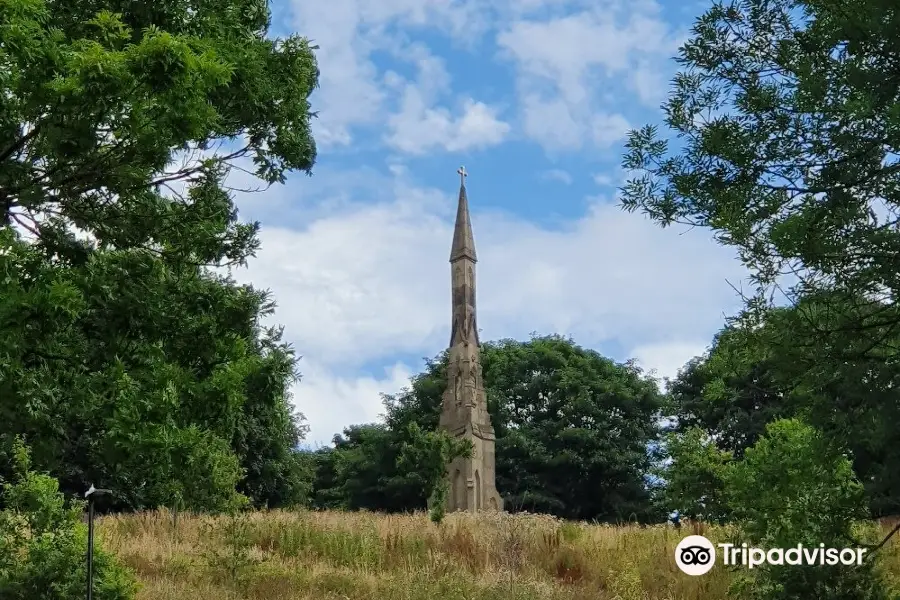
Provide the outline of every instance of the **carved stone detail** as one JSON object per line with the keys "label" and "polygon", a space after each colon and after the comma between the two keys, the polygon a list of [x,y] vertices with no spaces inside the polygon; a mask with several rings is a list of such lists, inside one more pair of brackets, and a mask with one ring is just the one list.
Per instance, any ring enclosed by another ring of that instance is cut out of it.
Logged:
{"label": "carved stone detail", "polygon": [[[451,477],[451,492],[448,496],[448,511],[462,510],[471,511],[483,508],[503,510],[503,502],[496,489],[494,431],[490,421],[482,379],[476,312],[475,267],[476,258],[463,173],[461,169],[462,184],[460,188],[459,203],[451,253],[451,292],[452,310],[447,389],[444,396],[439,425],[456,437],[467,439],[473,444],[473,454],[468,458],[456,459],[450,466],[450,473],[462,475]],[[467,491],[474,490],[475,497]]]}

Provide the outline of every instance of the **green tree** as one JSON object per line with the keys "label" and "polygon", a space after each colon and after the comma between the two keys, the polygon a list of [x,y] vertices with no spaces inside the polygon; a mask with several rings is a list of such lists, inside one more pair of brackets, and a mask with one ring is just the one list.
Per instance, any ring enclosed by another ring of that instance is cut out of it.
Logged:
{"label": "green tree", "polygon": [[280,343],[281,330],[268,329],[263,336],[255,336],[261,342],[255,356],[255,365],[246,378],[245,399],[232,436],[232,448],[241,459],[244,475],[237,489],[253,499],[257,506],[289,507],[309,503],[316,465],[298,447],[308,429],[302,414],[296,412],[291,405],[289,386],[299,375],[294,372],[295,360],[291,351]]}
{"label": "green tree", "polygon": [[[395,512],[407,510],[424,509],[428,491],[407,478],[408,472],[399,468],[398,463],[405,436],[403,431],[395,432],[387,429],[382,423],[348,427],[342,436],[335,436],[335,448],[322,456],[328,457],[330,481],[317,481],[316,493],[319,498],[352,510],[362,509]],[[334,487],[327,487],[329,483]]]}
{"label": "green tree", "polygon": [[[650,465],[648,447],[658,436],[657,418],[663,401],[655,384],[630,365],[619,365],[560,336],[545,336],[522,342],[507,340],[483,344],[481,352],[488,407],[497,436],[496,449],[497,486],[509,509],[550,513],[569,518],[615,520],[654,518],[646,476]],[[424,431],[434,431],[438,426],[443,392],[446,386],[447,354],[443,353],[427,363],[424,372],[412,378],[410,388],[395,396],[385,396],[385,426],[370,426],[368,444],[358,437],[345,458],[357,466],[358,479],[350,484],[350,476],[337,478],[347,486],[364,485],[383,509],[402,510],[425,507],[428,494],[415,471],[397,472],[395,449],[409,441],[410,424]],[[341,464],[341,440],[335,449],[335,464]],[[385,499],[389,489],[393,494],[390,501]]]}
{"label": "green tree", "polygon": [[893,514],[900,505],[900,480],[897,476],[899,438],[891,417],[896,414],[898,396],[894,387],[897,365],[886,363],[877,370],[868,368],[872,364],[849,361],[831,367],[831,373],[815,366],[815,355],[809,357],[807,348],[790,346],[790,340],[801,308],[770,309],[762,325],[736,321],[720,331],[706,354],[691,361],[669,385],[673,412],[681,431],[698,426],[714,439],[718,447],[739,457],[762,436],[768,424],[781,418],[800,417],[824,431],[839,444],[849,449],[857,477],[864,483],[872,510],[878,515]]}
{"label": "green tree", "polygon": [[[4,41],[3,109],[0,113],[0,139],[5,140],[0,156],[0,193],[4,206],[1,220],[34,230],[48,250],[78,254],[81,248],[70,233],[73,226],[92,235],[100,247],[130,248],[147,247],[163,255],[209,263],[225,258],[241,261],[253,245],[255,225],[237,223],[222,181],[223,170],[237,158],[248,157],[264,181],[282,181],[286,169],[310,170],[315,155],[307,98],[317,83],[316,63],[310,47],[303,38],[271,39],[266,36],[270,13],[264,0],[219,0],[189,9],[184,3],[163,1],[147,5],[121,1],[11,0],[3,3],[0,34]],[[188,150],[216,150],[182,166],[177,159]],[[171,183],[188,184],[186,193]]]}
{"label": "green tree", "polygon": [[362,509],[391,512],[422,510],[444,504],[441,495],[447,492],[440,484],[452,459],[470,452],[470,444],[449,437],[446,433],[420,427],[415,421],[410,421],[401,429],[394,429],[382,424],[357,425],[346,428],[343,435],[334,436],[334,447],[320,450],[312,455],[316,465],[313,505],[319,508],[344,508],[354,510]]}
{"label": "green tree", "polygon": [[[49,600],[67,600],[83,597],[86,577],[84,558],[87,544],[87,528],[81,519],[83,512],[82,504],[68,502],[59,491],[57,482],[47,475],[32,471],[28,450],[19,440],[5,439],[0,452],[0,461],[8,478],[0,482],[0,555],[0,597],[10,600],[30,600],[34,598]],[[113,557],[98,547],[94,555],[94,597],[98,600],[132,600],[138,588],[133,574],[119,565]]]}
{"label": "green tree", "polygon": [[[727,495],[734,519],[747,543],[762,548],[790,548],[802,544],[806,547],[844,548],[850,546],[856,522],[868,517],[863,488],[855,476],[850,462],[836,446],[819,431],[797,420],[779,420],[768,425],[764,436],[751,448],[747,450],[743,459],[732,464],[725,476]],[[860,566],[842,568],[826,565],[765,565],[752,577],[737,584],[737,595],[742,598],[781,599],[879,599],[888,597],[874,560],[868,560]]]}
{"label": "green tree", "polygon": [[[794,305],[795,311],[775,317],[784,323],[769,333],[803,378],[793,383],[824,406],[839,397],[839,406],[829,408],[842,422],[816,423],[847,439],[897,415],[897,354],[900,319],[900,230],[896,227],[900,200],[900,103],[900,78],[895,67],[900,55],[896,29],[900,16],[894,3],[877,0],[738,0],[717,3],[698,19],[676,62],[681,65],[665,107],[665,124],[675,139],[668,139],[653,125],[631,132],[623,166],[634,174],[622,190],[626,210],[640,210],[664,226],[679,223],[710,228],[721,244],[734,248],[755,281],[756,293],[748,300],[745,320],[751,328],[773,318],[768,310],[773,303]],[[852,379],[875,383],[876,394],[834,394],[835,388],[846,388]],[[816,412],[823,421],[827,411]]]}
{"label": "green tree", "polygon": [[753,445],[764,432],[767,424],[793,411],[786,393],[775,379],[776,371],[771,357],[772,351],[751,339],[755,333],[731,324],[718,333],[705,354],[689,361],[669,383],[668,390],[672,409],[677,421],[677,429],[683,432],[698,427],[714,437],[716,446],[740,458],[745,449]]}
{"label": "green tree", "polygon": [[180,501],[195,508],[222,509],[240,500],[236,489],[260,504],[290,504],[303,498],[306,474],[293,449],[303,431],[288,402],[287,389],[295,377],[293,356],[276,331],[260,325],[273,306],[266,294],[213,273],[209,268],[242,263],[257,249],[257,224],[239,222],[226,177],[233,166],[251,170],[265,183],[282,182],[290,169],[310,171],[315,157],[308,100],[318,75],[312,47],[302,38],[270,39],[266,34],[270,15],[265,0],[223,0],[192,7],[176,2],[10,0],[0,4],[0,91],[0,312],[0,433],[23,435],[33,448],[35,466],[58,477],[64,492],[81,491],[90,481],[120,491],[119,506],[135,508]]}
{"label": "green tree", "polygon": [[504,339],[484,352],[485,381],[490,400],[496,407],[498,485],[509,506],[576,519],[621,520],[655,518],[648,513],[650,500],[645,477],[650,465],[648,447],[659,435],[658,417],[663,402],[655,383],[630,364],[619,364],[560,336],[536,337],[525,343]]}
{"label": "green tree", "polygon": [[[878,306],[879,323],[886,326],[897,318],[893,308],[879,303],[879,299],[893,300],[900,278],[896,269],[900,235],[894,227],[900,180],[896,99],[900,80],[893,66],[900,50],[894,31],[899,16],[893,3],[876,0],[841,2],[793,0],[741,0],[716,4],[695,23],[692,37],[680,50],[674,88],[665,106],[666,124],[679,138],[675,153],[652,125],[632,132],[624,165],[638,172],[624,187],[624,206],[631,210],[640,209],[664,225],[680,222],[712,228],[721,243],[735,247],[761,287],[770,289],[779,283],[791,300],[828,291],[833,296],[819,298],[838,309],[834,314],[865,320],[866,307]],[[876,342],[865,354],[876,356],[885,348]],[[879,331],[857,332],[877,341]]]}
{"label": "green tree", "polygon": [[678,511],[679,515],[698,521],[715,522],[724,522],[730,514],[725,496],[726,473],[731,463],[731,454],[718,448],[703,430],[695,427],[680,433],[671,432],[666,439],[665,452],[670,462],[659,470],[659,475],[665,482],[662,494],[666,509]]}
{"label": "green tree", "polygon": [[[310,506],[317,509],[336,509],[347,508],[346,500],[337,469],[337,461],[339,457],[339,451],[332,447],[325,446],[314,451],[307,451],[306,456],[312,466],[311,494],[309,500]],[[341,440],[342,436],[336,435],[334,441]]]}
{"label": "green tree", "polygon": [[448,467],[454,459],[461,457],[470,457],[472,453],[472,445],[468,440],[455,438],[445,431],[424,431],[416,423],[410,423],[407,432],[409,441],[404,442],[396,465],[411,474],[415,475],[421,488],[427,496],[431,519],[439,524],[444,516],[449,490],[449,482],[446,476]]}

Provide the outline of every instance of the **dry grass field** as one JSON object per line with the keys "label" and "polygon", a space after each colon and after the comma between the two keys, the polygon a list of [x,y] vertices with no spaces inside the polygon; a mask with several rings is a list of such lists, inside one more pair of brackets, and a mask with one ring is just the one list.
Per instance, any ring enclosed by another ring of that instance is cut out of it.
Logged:
{"label": "dry grass field", "polygon": [[[722,599],[734,574],[718,566],[703,577],[686,577],[674,566],[673,551],[680,538],[692,532],[689,528],[579,525],[536,515],[449,515],[442,526],[433,525],[425,515],[387,516],[360,513],[272,511],[217,518],[156,512],[100,519],[97,528],[98,541],[136,571],[142,587],[138,600],[605,600]],[[900,543],[892,540],[885,550],[885,567],[893,584],[900,588]],[[703,533],[712,540],[724,539],[725,531],[707,530]]]}

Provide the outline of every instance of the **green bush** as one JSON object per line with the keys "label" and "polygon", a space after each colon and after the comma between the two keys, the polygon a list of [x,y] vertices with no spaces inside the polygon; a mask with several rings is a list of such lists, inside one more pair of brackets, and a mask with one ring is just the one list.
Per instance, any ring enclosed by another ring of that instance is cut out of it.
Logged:
{"label": "green bush", "polygon": [[[816,429],[796,419],[774,421],[766,429],[765,435],[745,453],[744,458],[731,464],[725,475],[725,487],[732,513],[746,543],[765,549],[795,547],[800,544],[809,549],[824,542],[826,548],[854,547],[854,529],[868,514],[863,487],[857,480],[847,457]],[[744,574],[733,590],[738,598],[757,600],[880,600],[889,597],[879,573],[877,555],[870,555],[859,566],[831,565],[764,565]]]}
{"label": "green bush", "polygon": [[[20,442],[15,442],[0,454],[7,464],[4,470],[9,480],[0,482],[3,509],[0,513],[0,597],[4,600],[76,600],[84,597],[86,589],[86,571],[87,527],[82,521],[83,503],[66,501],[60,492],[57,480],[47,475],[34,472],[30,468],[28,452]],[[136,595],[137,585],[132,574],[95,545],[94,560],[94,599],[99,600],[130,600]]]}
{"label": "green bush", "polygon": [[729,513],[724,496],[724,478],[732,460],[731,453],[720,450],[700,428],[692,428],[683,432],[667,435],[665,453],[671,460],[670,464],[659,469],[659,475],[667,482],[661,496],[666,510],[676,510],[682,516],[693,520],[714,523],[726,522]]}

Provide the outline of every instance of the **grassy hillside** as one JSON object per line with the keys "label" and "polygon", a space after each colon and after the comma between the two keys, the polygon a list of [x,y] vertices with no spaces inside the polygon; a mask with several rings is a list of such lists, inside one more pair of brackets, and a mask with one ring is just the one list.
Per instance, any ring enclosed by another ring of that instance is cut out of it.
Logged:
{"label": "grassy hillside", "polygon": [[[661,600],[722,598],[733,575],[718,566],[705,576],[693,578],[680,574],[672,558],[675,545],[690,530],[658,527],[575,525],[540,516],[482,515],[450,515],[442,526],[431,524],[425,515],[391,516],[329,512],[274,512],[245,514],[237,518],[210,518],[158,512],[100,519],[97,534],[104,547],[117,554],[136,571],[143,587],[138,600],[213,600],[232,599],[275,600]],[[891,541],[887,565],[895,584],[900,588],[900,544]],[[723,531],[709,530],[706,537],[721,538]]]}

